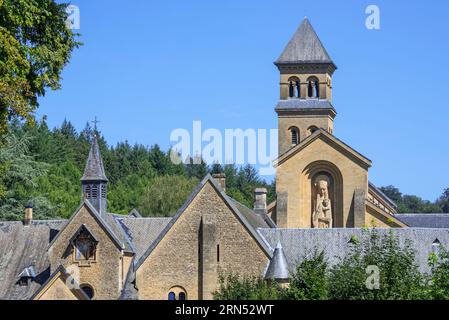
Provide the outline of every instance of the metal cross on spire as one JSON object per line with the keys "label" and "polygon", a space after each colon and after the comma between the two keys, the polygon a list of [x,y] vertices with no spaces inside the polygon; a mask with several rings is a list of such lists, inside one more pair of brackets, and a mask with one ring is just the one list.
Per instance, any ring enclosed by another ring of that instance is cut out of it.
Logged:
{"label": "metal cross on spire", "polygon": [[97,120],[97,118],[95,115],[94,121],[90,121],[94,124],[94,130],[96,133],[97,129],[97,124],[101,122],[102,121]]}

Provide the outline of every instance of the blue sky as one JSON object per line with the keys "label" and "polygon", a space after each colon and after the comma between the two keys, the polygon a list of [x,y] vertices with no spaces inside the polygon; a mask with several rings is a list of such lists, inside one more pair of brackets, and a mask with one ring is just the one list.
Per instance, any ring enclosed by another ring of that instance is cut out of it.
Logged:
{"label": "blue sky", "polygon": [[[48,93],[40,102],[37,117],[47,116],[50,127],[59,125],[67,117],[79,130],[97,115],[101,121],[100,128],[110,144],[125,140],[150,145],[158,143],[166,150],[170,145],[170,132],[176,128],[191,129],[193,120],[201,120],[204,128],[277,128],[277,120],[274,108],[279,97],[279,74],[273,64],[304,17],[308,17],[338,68],[334,76],[333,104],[338,113],[333,134],[374,161],[369,173],[370,180],[379,186],[394,184],[404,193],[415,194],[434,201],[449,184],[448,116],[449,64],[448,54],[449,2],[445,0],[428,2],[397,1],[289,1],[218,0],[164,1],[133,0],[127,1],[77,0],[72,2],[80,8],[83,46],[75,52],[71,62],[64,71],[62,90]],[[365,26],[365,8],[372,3],[380,7],[381,30],[368,30]]]}

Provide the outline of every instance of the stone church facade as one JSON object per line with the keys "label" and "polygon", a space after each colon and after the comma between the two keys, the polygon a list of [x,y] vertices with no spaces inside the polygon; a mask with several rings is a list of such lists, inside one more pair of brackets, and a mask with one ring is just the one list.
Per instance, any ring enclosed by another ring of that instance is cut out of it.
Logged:
{"label": "stone church facade", "polygon": [[337,68],[316,34],[309,21],[305,19],[296,32],[275,64],[280,71],[280,99],[275,109],[278,116],[279,138],[279,158],[275,161],[277,198],[275,202],[267,204],[265,188],[256,189],[254,207],[249,209],[226,194],[226,179],[224,175],[206,176],[174,216],[169,218],[142,217],[135,209],[127,215],[110,214],[107,209],[107,193],[108,183],[96,137],[94,137],[81,182],[82,203],[69,220],[33,221],[33,208],[26,208],[23,221],[13,222],[0,222],[0,299],[66,300],[115,299],[152,299],[161,300],[212,299],[220,276],[232,273],[244,276],[259,276],[287,284],[298,262],[311,249],[323,250],[331,263],[346,253],[353,236],[362,237],[364,227],[377,227],[379,233],[387,233],[392,227],[403,242],[408,238],[413,241],[421,269],[426,270],[428,254],[437,246],[449,244],[449,215],[396,215],[396,205],[368,181],[368,171],[372,164],[370,160],[334,136],[333,127],[337,113],[332,104],[333,74]]}

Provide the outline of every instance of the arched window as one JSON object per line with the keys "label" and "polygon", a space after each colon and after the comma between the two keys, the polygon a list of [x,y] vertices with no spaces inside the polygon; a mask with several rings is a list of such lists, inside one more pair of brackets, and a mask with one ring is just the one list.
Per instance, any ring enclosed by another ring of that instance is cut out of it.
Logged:
{"label": "arched window", "polygon": [[187,294],[184,288],[183,288],[179,286],[175,286],[170,289],[168,295],[168,300],[187,300]]}
{"label": "arched window", "polygon": [[291,127],[293,128],[290,128],[291,138],[291,144],[293,145],[297,145],[299,142],[300,138],[299,133],[299,129],[295,127]]}
{"label": "arched window", "polygon": [[289,97],[292,98],[300,98],[300,82],[299,78],[295,77],[292,77],[288,79],[289,85]]}
{"label": "arched window", "polygon": [[97,241],[87,229],[83,224],[79,230],[73,241],[74,251],[75,251],[74,255],[75,261],[88,261],[96,259],[96,251]]}
{"label": "arched window", "polygon": [[315,77],[311,77],[307,80],[308,88],[308,97],[311,98],[319,98],[319,80]]}
{"label": "arched window", "polygon": [[88,284],[84,284],[80,286],[80,287],[89,298],[92,299],[94,296],[94,292],[93,288],[89,285]]}
{"label": "arched window", "polygon": [[307,130],[307,134],[310,135],[314,133],[314,132],[318,130],[318,127],[314,126],[310,126]]}

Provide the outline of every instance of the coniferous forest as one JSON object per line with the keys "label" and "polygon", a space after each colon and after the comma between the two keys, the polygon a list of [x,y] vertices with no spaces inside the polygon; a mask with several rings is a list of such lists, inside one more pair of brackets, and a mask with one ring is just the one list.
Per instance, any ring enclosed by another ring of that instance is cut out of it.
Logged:
{"label": "coniferous forest", "polygon": [[[93,132],[93,128],[89,124],[79,133],[69,121],[64,121],[58,128],[50,129],[47,125],[44,119],[33,126],[16,121],[10,123],[5,145],[0,150],[0,220],[22,220],[24,207],[32,204],[37,219],[53,219],[69,217],[80,204],[81,198],[81,186],[80,179],[84,170]],[[225,165],[215,164],[209,167],[206,163],[198,164],[185,164],[175,165],[170,160],[168,151],[161,150],[159,146],[130,145],[126,140],[112,147],[108,146],[105,138],[98,132],[98,140],[107,176],[109,180],[108,212],[127,214],[135,207],[143,216],[169,216],[175,214],[207,173],[226,173],[227,194],[249,207],[253,206],[253,195],[255,187],[266,187],[269,191],[269,202],[274,199],[274,184],[268,184],[258,176],[256,169],[251,166],[237,167],[233,165]]]}
{"label": "coniferous forest", "polygon": [[[81,187],[80,182],[89,150],[93,129],[88,122],[84,129],[79,133],[69,121],[65,121],[58,127],[50,129],[44,119],[33,125],[26,124],[17,120],[10,122],[5,144],[0,150],[0,220],[21,220],[26,205],[33,205],[36,219],[56,219],[69,217],[79,205],[81,200]],[[258,176],[257,170],[249,165],[242,167],[216,164],[209,166],[204,162],[198,165],[190,164],[175,165],[171,162],[167,151],[161,150],[159,146],[130,145],[127,141],[121,142],[114,146],[109,146],[104,136],[97,132],[105,169],[109,180],[108,203],[108,212],[127,214],[135,207],[143,216],[169,216],[175,214],[199,182],[208,173],[226,173],[227,194],[249,207],[253,206],[254,188],[265,186],[268,190],[268,202],[275,200],[275,183],[268,183]],[[441,197],[434,202],[423,200],[417,196],[403,195],[396,187],[388,186],[380,189],[398,204],[398,212],[433,213],[449,212],[449,189],[444,192]]]}

